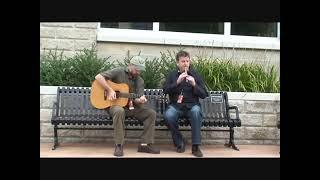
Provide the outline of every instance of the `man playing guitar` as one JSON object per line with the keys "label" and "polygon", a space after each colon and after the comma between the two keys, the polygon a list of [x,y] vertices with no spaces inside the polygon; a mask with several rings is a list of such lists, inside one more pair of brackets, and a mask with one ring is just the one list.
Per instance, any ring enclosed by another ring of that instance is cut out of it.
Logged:
{"label": "man playing guitar", "polygon": [[[159,149],[153,146],[154,142],[155,124],[156,116],[156,112],[152,109],[143,105],[148,101],[144,95],[144,80],[141,78],[140,73],[145,70],[144,60],[138,56],[134,56],[130,61],[127,67],[120,67],[116,68],[103,72],[102,72],[95,76],[95,82],[101,86],[99,87],[107,93],[104,96],[106,102],[111,102],[110,104],[106,105],[106,109],[112,117],[113,121],[114,133],[115,147],[114,156],[124,156],[123,150],[125,134],[125,123],[124,125],[125,116],[131,116],[144,123],[144,128],[141,137],[141,143],[138,147],[138,152],[158,154],[161,153]],[[122,105],[113,102],[117,102],[117,98],[122,99],[117,96],[115,88],[117,83],[126,84],[129,90],[129,93],[140,95],[136,98],[130,98]],[[100,96],[103,98],[103,95]],[[91,97],[94,99],[94,96]]]}

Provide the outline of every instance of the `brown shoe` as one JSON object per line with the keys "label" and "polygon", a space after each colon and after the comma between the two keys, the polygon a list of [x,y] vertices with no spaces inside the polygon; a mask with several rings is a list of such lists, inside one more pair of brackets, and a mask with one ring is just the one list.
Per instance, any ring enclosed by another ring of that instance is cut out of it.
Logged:
{"label": "brown shoe", "polygon": [[140,144],[138,147],[138,152],[141,152],[155,154],[160,154],[160,150],[152,145],[153,144],[143,145]]}
{"label": "brown shoe", "polygon": [[115,147],[114,156],[123,156],[124,152],[123,154],[123,145],[119,144],[118,143]]}

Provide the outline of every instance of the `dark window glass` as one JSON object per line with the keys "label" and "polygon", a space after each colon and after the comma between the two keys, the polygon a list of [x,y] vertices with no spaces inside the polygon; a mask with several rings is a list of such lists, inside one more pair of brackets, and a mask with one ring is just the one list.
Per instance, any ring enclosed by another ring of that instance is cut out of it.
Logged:
{"label": "dark window glass", "polygon": [[231,35],[237,35],[254,36],[273,37],[277,37],[277,23],[255,23],[251,22],[249,23],[231,23]]}
{"label": "dark window glass", "polygon": [[164,31],[183,32],[197,33],[216,34],[223,34],[224,32],[224,23],[181,23],[177,22],[173,23],[173,22],[168,23],[164,23],[160,22],[159,29],[160,31]]}
{"label": "dark window glass", "polygon": [[152,30],[153,28],[153,23],[151,22],[137,22],[139,23],[133,22],[106,22],[108,23],[103,22],[102,24],[101,22],[101,28],[114,28],[125,29],[129,29],[146,30]]}

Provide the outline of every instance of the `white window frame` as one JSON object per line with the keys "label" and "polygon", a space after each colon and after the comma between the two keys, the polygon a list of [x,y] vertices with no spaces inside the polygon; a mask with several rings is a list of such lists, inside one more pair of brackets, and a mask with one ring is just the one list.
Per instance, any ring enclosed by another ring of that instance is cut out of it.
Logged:
{"label": "white window frame", "polygon": [[231,28],[231,22],[224,22],[224,34],[213,34],[197,33],[179,32],[159,31],[159,22],[153,22],[153,30],[140,30],[128,29],[106,28],[101,28],[99,22],[97,32],[97,41],[116,42],[139,43],[155,44],[168,45],[178,45],[201,46],[217,47],[236,48],[243,48],[280,50],[280,22],[277,23],[277,37],[266,37],[250,36],[232,35],[230,34]]}

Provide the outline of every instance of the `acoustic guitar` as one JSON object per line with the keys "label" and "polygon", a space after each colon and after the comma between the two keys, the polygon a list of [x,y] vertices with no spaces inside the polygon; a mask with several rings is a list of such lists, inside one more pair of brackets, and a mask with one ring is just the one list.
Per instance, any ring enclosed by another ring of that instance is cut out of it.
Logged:
{"label": "acoustic guitar", "polygon": [[100,109],[104,109],[114,105],[122,106],[123,107],[127,105],[129,98],[132,99],[141,97],[142,95],[131,93],[129,93],[129,87],[127,84],[123,83],[115,83],[109,80],[107,80],[108,85],[116,92],[116,99],[112,100],[108,100],[107,97],[107,91],[96,81],[98,80],[94,80],[91,87],[91,94],[90,99],[91,103],[95,108]]}

